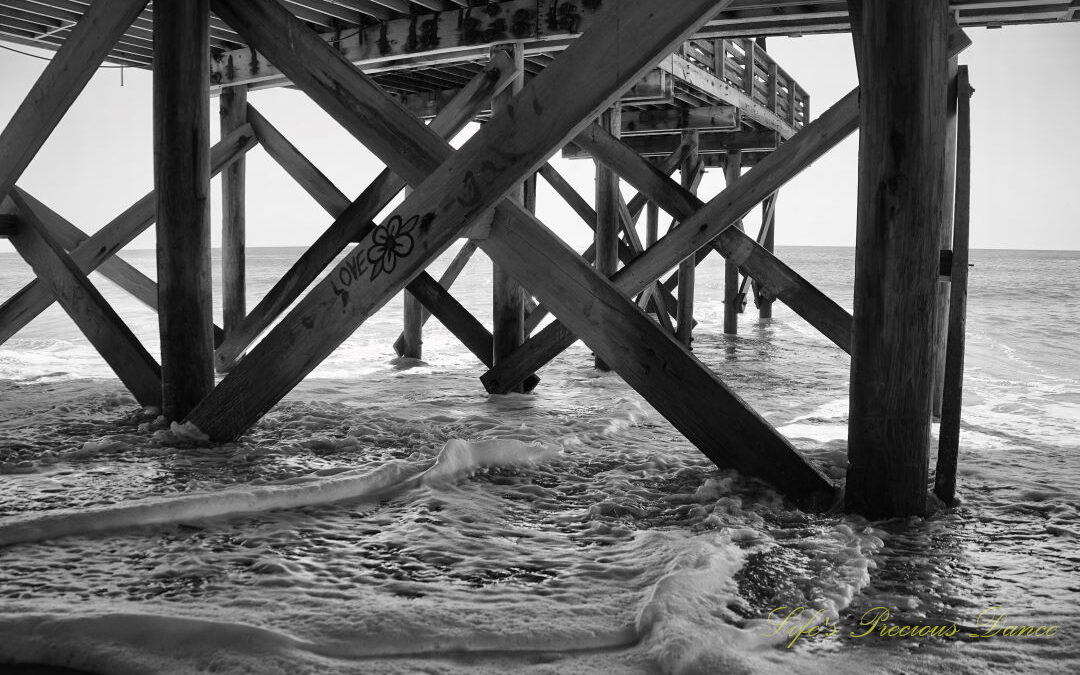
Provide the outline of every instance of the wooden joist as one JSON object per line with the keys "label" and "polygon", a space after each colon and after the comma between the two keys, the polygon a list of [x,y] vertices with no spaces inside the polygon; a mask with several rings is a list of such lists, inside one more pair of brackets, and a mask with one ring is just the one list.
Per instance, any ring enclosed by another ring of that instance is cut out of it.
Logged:
{"label": "wooden joist", "polygon": [[162,392],[159,366],[67,253],[49,234],[35,212],[23,198],[22,191],[14,187],[8,196],[18,210],[21,228],[11,239],[17,251],[31,266],[89,341],[110,366],[142,406],[160,406]]}
{"label": "wooden joist", "polygon": [[[371,221],[406,185],[405,180],[388,169],[384,170],[352,204],[329,180],[249,104],[248,118],[266,149],[304,189],[327,211],[340,216],[300,257],[230,334],[216,352],[216,367],[221,373],[231,369],[245,349],[309,287],[348,244],[359,240],[375,226]],[[512,61],[503,53],[495,57],[428,126],[438,134],[450,138],[463,128],[480,108],[486,105],[492,96],[509,84],[514,72]]]}
{"label": "wooden joist", "polygon": [[[143,197],[72,250],[70,255],[85,275],[97,269],[141,233],[155,223],[158,196],[152,191]],[[0,306],[0,344],[4,343],[47,308],[54,300],[50,291],[41,281],[34,279]],[[215,175],[254,146],[256,141],[250,126],[244,126],[220,141],[211,151],[211,173]]]}
{"label": "wooden joist", "polygon": [[[777,132],[766,130],[742,130],[740,131],[699,133],[699,152],[704,155],[723,154],[735,152],[768,152],[773,150],[780,144]],[[647,157],[668,156],[677,150],[681,141],[680,136],[668,134],[633,136],[623,139],[626,145],[634,150],[636,154]],[[570,159],[581,159],[592,157],[579,143],[572,143],[563,150],[563,157]]]}
{"label": "wooden joist", "polygon": [[[514,98],[512,113],[495,117],[456,152],[402,108],[396,107],[340,55],[290,18],[270,9],[274,4],[232,0],[216,4],[235,28],[245,27],[249,40],[263,33],[270,42],[285,34],[293,37],[280,59],[290,62],[291,79],[309,94],[332,99],[326,106],[345,118],[346,127],[387,134],[401,145],[389,149],[388,164],[404,178],[419,185],[403,204],[300,302],[189,417],[215,440],[231,439],[244,432],[373,313],[416,276],[468,226],[502,199],[517,182],[538,169],[548,155],[574,137],[601,110],[609,105],[661,55],[683,40],[717,3],[697,0],[662,9],[658,0],[604,9],[619,14],[619,21],[597,21],[588,37],[579,39]],[[377,153],[388,141],[368,145]],[[620,50],[623,44],[634,44],[633,51]]]}
{"label": "wooden joist", "polygon": [[117,40],[144,8],[148,0],[115,0],[108,2],[95,2],[89,7],[56,55],[49,62],[0,135],[0,199],[9,192],[90,79]]}
{"label": "wooden joist", "polygon": [[621,136],[625,138],[631,136],[663,133],[674,134],[677,138],[682,130],[695,129],[703,133],[713,131],[733,131],[740,128],[741,116],[737,108],[731,105],[720,105],[691,108],[682,108],[632,111],[628,110],[623,111],[621,122]]}

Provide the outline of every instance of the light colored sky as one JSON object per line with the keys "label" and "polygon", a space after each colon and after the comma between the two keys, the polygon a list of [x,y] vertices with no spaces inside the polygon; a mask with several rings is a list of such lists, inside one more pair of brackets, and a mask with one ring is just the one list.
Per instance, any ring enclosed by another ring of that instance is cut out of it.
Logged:
{"label": "light colored sky", "polygon": [[[975,44],[960,56],[969,67],[976,92],[972,102],[973,132],[972,247],[986,248],[1080,249],[1080,168],[1080,136],[1072,131],[1080,104],[1080,23],[969,30]],[[114,69],[100,69],[18,184],[89,233],[94,231],[152,188],[151,86],[149,73],[130,69]],[[781,190],[776,234],[779,245],[854,245],[857,178],[857,133]],[[356,141],[299,92],[279,89],[252,93],[251,101],[350,196],[356,196],[382,167]],[[329,224],[329,217],[258,148],[248,155],[248,241],[251,246],[306,245]],[[857,84],[849,35],[770,38],[768,51],[809,92],[815,116]],[[6,123],[44,66],[42,61],[0,50],[0,123]],[[541,181],[539,217],[579,249],[590,241],[590,232]],[[555,165],[591,203],[594,171],[590,162],[555,160]],[[701,196],[707,200],[723,187],[722,172],[713,169],[702,183]],[[131,244],[137,248],[153,247],[152,230]],[[219,240],[217,202],[215,198],[214,244]],[[757,231],[756,214],[750,214],[748,230]],[[216,136],[216,98],[211,103]],[[13,250],[0,240],[0,252]]]}

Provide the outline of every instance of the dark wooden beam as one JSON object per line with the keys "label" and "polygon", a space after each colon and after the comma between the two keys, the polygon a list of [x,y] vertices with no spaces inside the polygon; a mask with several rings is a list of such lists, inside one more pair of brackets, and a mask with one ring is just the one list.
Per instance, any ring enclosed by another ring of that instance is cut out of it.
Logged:
{"label": "dark wooden beam", "polygon": [[[88,274],[108,262],[121,249],[156,222],[157,196],[153,191],[143,197],[72,250],[70,255],[84,274]],[[26,285],[0,306],[0,344],[6,341],[51,305],[54,299],[47,287],[37,279]],[[249,125],[230,134],[211,150],[211,173],[215,175],[255,145],[255,138]],[[220,337],[220,330],[215,330],[216,337]],[[140,299],[147,303],[140,292]],[[157,299],[153,303],[156,310]]]}
{"label": "dark wooden beam", "polygon": [[[947,117],[945,143],[946,156],[945,163],[945,179],[944,192],[945,216],[941,224],[940,239],[940,247],[943,251],[952,249],[953,233],[953,222],[957,164],[957,83],[958,61],[956,56],[948,61],[948,83],[946,105]],[[935,305],[935,359],[932,402],[934,418],[940,417],[942,411],[949,319],[949,311],[951,292],[951,280],[939,278],[937,282]]]}
{"label": "dark wooden beam", "polygon": [[683,130],[694,129],[702,132],[735,131],[741,127],[741,117],[736,107],[729,105],[689,108],[659,109],[651,110],[623,111],[621,122],[621,136],[625,138],[640,135],[648,135],[662,133],[673,134],[677,137]]}
{"label": "dark wooden beam", "polygon": [[926,514],[933,372],[933,297],[939,270],[939,232],[944,213],[943,206],[947,71],[946,29],[949,16],[946,0],[905,3],[869,0],[862,4],[862,19],[854,31],[860,36],[859,59],[863,87],[860,114],[859,188],[848,447],[849,462],[845,495],[846,508],[872,519]]}
{"label": "dark wooden beam", "polygon": [[13,214],[0,214],[0,238],[5,238],[16,234],[18,229],[18,222],[17,217]]}
{"label": "dark wooden beam", "polygon": [[[617,7],[605,5],[604,15],[619,11],[618,20],[596,21],[587,36],[578,39],[513,99],[514,115],[495,116],[457,152],[436,135],[413,131],[427,128],[401,108],[392,109],[385,94],[362,95],[373,86],[335,51],[289,17],[281,17],[268,10],[274,3],[231,0],[220,5],[243,8],[243,25],[266,27],[272,36],[292,36],[282,62],[295,60],[291,79],[304,89],[317,93],[329,86],[330,101],[325,106],[349,118],[344,123],[390,136],[395,146],[386,162],[417,188],[396,211],[321,281],[219,385],[188,418],[214,439],[231,440],[246,430],[370,316],[417,275],[478,217],[489,211],[520,181],[537,170],[551,153],[568,142],[662,55],[684,40],[718,4],[710,0],[688,0],[676,6],[652,0]],[[636,48],[627,54],[618,47],[633,43]],[[330,64],[337,59],[345,68]]]}
{"label": "dark wooden beam", "polygon": [[[244,158],[240,158],[225,169],[222,175],[222,232],[221,249],[223,326],[227,332],[236,327],[246,315],[246,212],[245,208],[246,190],[246,163]],[[243,86],[224,88],[219,96],[221,137],[224,137],[247,124],[247,89]]]}
{"label": "dark wooden beam", "polygon": [[[504,267],[493,261],[492,296],[492,319],[493,351],[491,362],[495,365],[520,346],[525,340],[525,325],[524,291],[513,276]],[[492,111],[495,116],[514,114],[512,100],[524,87],[525,66],[523,45],[516,43],[503,50],[514,62],[515,76],[510,86],[492,101]],[[525,187],[522,182],[513,187],[507,197],[525,205]]]}
{"label": "dark wooden beam", "polygon": [[[738,265],[733,261],[725,259],[724,304],[724,334],[735,335],[738,331],[738,315],[742,312],[744,300],[740,287]],[[741,153],[736,152],[728,155],[728,163],[725,169],[725,180],[727,185],[732,185],[740,179],[742,166]],[[743,225],[740,219],[731,224],[733,228],[743,230]]]}
{"label": "dark wooden beam", "polygon": [[53,58],[49,62],[0,135],[0,200],[9,192],[103,61],[112,47],[147,4],[147,0],[117,0],[92,3]]}
{"label": "dark wooden beam", "polygon": [[[595,162],[595,186],[596,226],[594,234],[595,255],[594,266],[598,274],[607,279],[617,271],[619,256],[619,218],[618,209],[619,177],[605,165]],[[608,133],[617,137],[621,127],[621,109],[616,105],[602,114],[596,124]],[[603,372],[611,370],[610,365],[597,355],[594,360],[595,367]]]}
{"label": "dark wooden beam", "polygon": [[945,381],[934,492],[945,504],[952,505],[955,500],[964,371],[969,244],[971,150],[970,125],[970,97],[972,92],[967,65],[958,68],[956,89],[958,97],[957,153],[955,207],[952,247],[953,256],[948,335],[946,354]]}
{"label": "dark wooden beam", "polygon": [[142,406],[160,406],[162,392],[159,366],[139,341],[59,244],[54,241],[34,211],[22,197],[22,192],[14,187],[8,196],[18,210],[21,227],[11,240],[17,251],[31,266],[79,328],[83,334],[110,366]]}
{"label": "dark wooden beam", "polygon": [[157,196],[157,264],[162,380],[162,408],[167,420],[180,420],[214,388],[214,355],[210,237],[209,50],[209,0],[158,0],[154,6],[154,177]]}
{"label": "dark wooden beam", "polygon": [[[696,277],[696,261],[692,255],[678,263],[678,296],[676,338],[689,349],[692,345],[693,318]],[[680,178],[682,187],[693,195],[699,168],[700,133],[691,129],[682,135],[682,144],[690,149],[681,167]]]}

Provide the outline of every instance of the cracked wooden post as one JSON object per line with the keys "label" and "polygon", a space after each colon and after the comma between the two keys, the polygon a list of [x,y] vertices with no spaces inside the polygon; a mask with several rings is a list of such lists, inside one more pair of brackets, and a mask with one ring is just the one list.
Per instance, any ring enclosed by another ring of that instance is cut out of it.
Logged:
{"label": "cracked wooden post", "polygon": [[929,0],[917,3],[864,0],[861,19],[854,26],[861,83],[858,216],[852,344],[846,508],[871,518],[919,515],[926,512],[934,354],[934,314],[931,310],[939,271],[939,231],[944,209],[947,61],[946,41],[948,0]]}
{"label": "cracked wooden post", "polygon": [[[941,223],[940,249],[945,250],[953,250],[953,222],[954,212],[953,205],[956,193],[957,151],[957,83],[958,59],[954,56],[948,61],[948,83],[946,104],[947,118],[945,148],[946,155],[945,168],[944,201],[945,213]],[[949,279],[939,278],[937,283],[935,307],[935,319],[936,325],[935,346],[934,388],[932,401],[934,417],[940,417],[942,413],[950,307],[951,284]]]}
{"label": "cracked wooden post", "polygon": [[[239,325],[246,315],[246,273],[245,266],[246,216],[245,208],[246,180],[246,159],[240,158],[222,172],[222,231],[221,248],[223,327],[226,333]],[[221,130],[220,134],[222,138],[247,124],[247,86],[223,87],[219,98]]]}
{"label": "cracked wooden post", "polygon": [[[678,270],[678,293],[676,338],[689,349],[692,343],[693,316],[696,264],[696,257],[692,255],[681,261]],[[683,131],[681,142],[689,148],[680,170],[682,186],[692,192],[699,166],[699,133],[695,130]]]}
{"label": "cracked wooden post", "polygon": [[159,321],[162,367],[163,413],[168,420],[182,419],[214,388],[214,358],[210,246],[209,66],[209,0],[159,0],[154,7],[154,172],[157,197],[157,268],[159,288]]}
{"label": "cracked wooden post", "polygon": [[[776,205],[777,193],[773,193],[763,204],[763,226],[765,230],[762,240],[762,247],[770,253],[775,253]],[[755,291],[755,299],[758,307],[760,319],[772,319],[773,294],[762,288]]]}
{"label": "cracked wooden post", "polygon": [[[742,301],[740,294],[738,265],[729,260],[725,264],[724,305],[724,334],[735,335],[738,331],[738,315],[741,309]],[[727,153],[724,173],[726,184],[730,186],[739,180],[741,173],[742,155],[739,150]],[[731,226],[743,230],[742,221],[738,220]]]}
{"label": "cracked wooden post", "polygon": [[[618,259],[620,220],[618,199],[619,195],[619,176],[600,161],[595,159],[595,204],[597,217],[594,238],[596,256],[594,265],[598,273],[606,278],[610,278],[617,271]],[[621,109],[617,103],[602,114],[598,122],[599,126],[617,138],[621,131]],[[612,368],[600,358],[595,357],[595,368],[606,372]]]}
{"label": "cracked wooden post", "polygon": [[[492,362],[496,365],[523,344],[525,339],[525,314],[524,291],[507,270],[498,264],[493,264],[492,300],[493,304],[492,325],[493,347]],[[520,43],[498,47],[496,51],[503,51],[513,59],[515,75],[509,87],[492,100],[493,115],[513,115],[511,100],[524,88],[524,45]],[[525,200],[525,185],[521,182],[511,190],[508,197],[523,204]],[[524,389],[519,385],[512,390],[519,393]]]}

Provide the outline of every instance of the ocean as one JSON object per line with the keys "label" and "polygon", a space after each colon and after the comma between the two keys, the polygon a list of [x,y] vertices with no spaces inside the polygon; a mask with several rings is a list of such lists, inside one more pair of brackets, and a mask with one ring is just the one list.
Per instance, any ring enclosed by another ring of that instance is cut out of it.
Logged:
{"label": "ocean", "polygon": [[[51,664],[107,675],[173,673],[1080,673],[1080,361],[1075,330],[1080,323],[1080,252],[975,250],[972,260],[958,506],[931,517],[869,522],[855,515],[802,513],[760,482],[716,468],[616,375],[595,371],[588,347],[578,344],[538,373],[543,380],[531,395],[487,396],[478,379],[484,367],[432,319],[424,335],[424,361],[397,360],[391,347],[401,330],[401,298],[389,303],[238,442],[211,447],[189,429],[164,427],[137,405],[63,312],[54,306],[0,349],[0,662]],[[736,338],[722,335],[722,261],[713,255],[698,269],[696,354],[834,479],[844,474],[849,358],[779,302],[766,322],[749,305]],[[853,249],[781,246],[781,257],[850,311]],[[452,292],[483,321],[490,321],[490,265],[478,252]],[[299,254],[300,249],[252,249],[247,260],[252,304]],[[156,315],[94,275],[105,295],[156,355]],[[15,254],[0,254],[0,297],[7,298],[33,275]],[[153,252],[131,250],[123,257],[153,277]]]}

